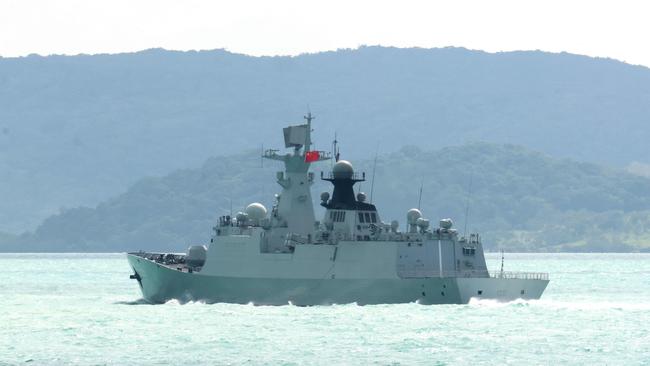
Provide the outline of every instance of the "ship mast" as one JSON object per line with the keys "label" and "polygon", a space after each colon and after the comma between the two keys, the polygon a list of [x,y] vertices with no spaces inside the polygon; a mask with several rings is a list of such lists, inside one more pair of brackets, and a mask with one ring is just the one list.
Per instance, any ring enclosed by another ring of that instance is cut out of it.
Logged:
{"label": "ship mast", "polygon": [[316,117],[312,116],[311,112],[308,112],[308,114],[302,117],[307,121],[307,130],[304,147],[304,153],[306,153],[310,150],[312,142],[311,141],[311,134],[312,130],[311,125],[311,121]]}
{"label": "ship mast", "polygon": [[313,233],[315,220],[310,188],[313,183],[313,173],[309,172],[311,163],[322,161],[330,159],[330,154],[322,151],[311,151],[312,141],[311,136],[312,128],[311,123],[315,118],[310,112],[303,116],[307,124],[288,126],[283,129],[285,148],[292,148],[293,153],[280,154],[279,150],[271,149],[264,152],[263,157],[271,160],[282,161],[284,165],[284,171],[277,172],[277,183],[282,187],[282,191],[278,197],[277,208],[274,209],[273,227],[286,227],[288,232],[306,236]]}

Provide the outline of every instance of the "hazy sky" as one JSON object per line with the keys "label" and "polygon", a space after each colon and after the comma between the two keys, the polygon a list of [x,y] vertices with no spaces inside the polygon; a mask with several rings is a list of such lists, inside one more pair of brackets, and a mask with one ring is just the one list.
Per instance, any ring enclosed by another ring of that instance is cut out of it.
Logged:
{"label": "hazy sky", "polygon": [[650,1],[607,1],[548,0],[540,1],[513,0],[381,1],[289,1],[285,0],[261,1],[232,0],[228,1],[160,0],[0,0],[0,56],[18,56],[33,53],[44,54],[112,53],[134,51],[156,47],[179,50],[224,48],[231,51],[255,55],[287,55],[370,45],[436,47],[459,46],[490,51],[526,50],[537,49],[556,52],[564,51],[581,54],[616,58],[630,63],[650,66]]}

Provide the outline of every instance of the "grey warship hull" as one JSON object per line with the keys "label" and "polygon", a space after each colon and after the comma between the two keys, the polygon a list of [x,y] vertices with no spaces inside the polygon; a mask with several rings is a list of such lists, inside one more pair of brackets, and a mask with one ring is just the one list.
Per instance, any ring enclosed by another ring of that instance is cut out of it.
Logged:
{"label": "grey warship hull", "polygon": [[136,274],[145,300],[151,303],[164,303],[170,300],[177,300],[182,303],[197,301],[209,303],[231,303],[263,305],[282,305],[291,304],[300,306],[356,303],[360,305],[395,303],[446,304],[467,304],[472,298],[511,301],[517,299],[539,299],[549,282],[547,279],[504,278],[494,277],[475,278],[469,277],[419,277],[415,278],[349,279],[319,279],[234,277],[184,272],[142,257],[136,253],[127,254],[129,263]]}

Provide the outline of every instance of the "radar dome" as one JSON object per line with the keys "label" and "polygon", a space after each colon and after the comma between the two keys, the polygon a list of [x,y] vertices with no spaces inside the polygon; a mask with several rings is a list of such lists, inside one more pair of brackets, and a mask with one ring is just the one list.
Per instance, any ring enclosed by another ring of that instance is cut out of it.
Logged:
{"label": "radar dome", "polygon": [[448,219],[441,219],[440,222],[440,227],[444,229],[451,229],[453,225],[453,221],[451,219],[447,218]]}
{"label": "radar dome", "polygon": [[422,217],[422,214],[420,210],[415,208],[411,208],[407,213],[407,220],[409,224],[414,225],[416,224],[418,219]]}
{"label": "radar dome", "polygon": [[239,211],[236,215],[236,219],[238,223],[243,223],[248,220],[248,216],[246,213]]}
{"label": "radar dome", "polygon": [[340,160],[333,166],[332,171],[334,178],[343,179],[348,179],[353,177],[354,171],[352,165],[349,161],[344,160]]}
{"label": "radar dome", "polygon": [[395,233],[399,227],[399,222],[397,220],[393,220],[390,225],[391,229],[392,232]]}
{"label": "radar dome", "polygon": [[330,196],[329,192],[322,192],[320,196],[321,200],[321,201],[326,202],[329,200]]}
{"label": "radar dome", "polygon": [[422,218],[418,218],[416,221],[416,225],[422,230],[424,231],[427,230],[430,224],[430,221],[427,219]]}
{"label": "radar dome", "polygon": [[246,207],[245,212],[248,216],[248,218],[255,221],[260,220],[266,217],[267,213],[267,210],[265,206],[260,203],[255,202],[250,204]]}

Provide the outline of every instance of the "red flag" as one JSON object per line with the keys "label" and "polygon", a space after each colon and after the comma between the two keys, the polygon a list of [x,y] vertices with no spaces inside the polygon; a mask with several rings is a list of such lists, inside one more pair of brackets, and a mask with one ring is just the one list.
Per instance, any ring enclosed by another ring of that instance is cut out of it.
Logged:
{"label": "red flag", "polygon": [[307,151],[305,154],[305,162],[314,162],[319,160],[319,152],[317,151]]}

